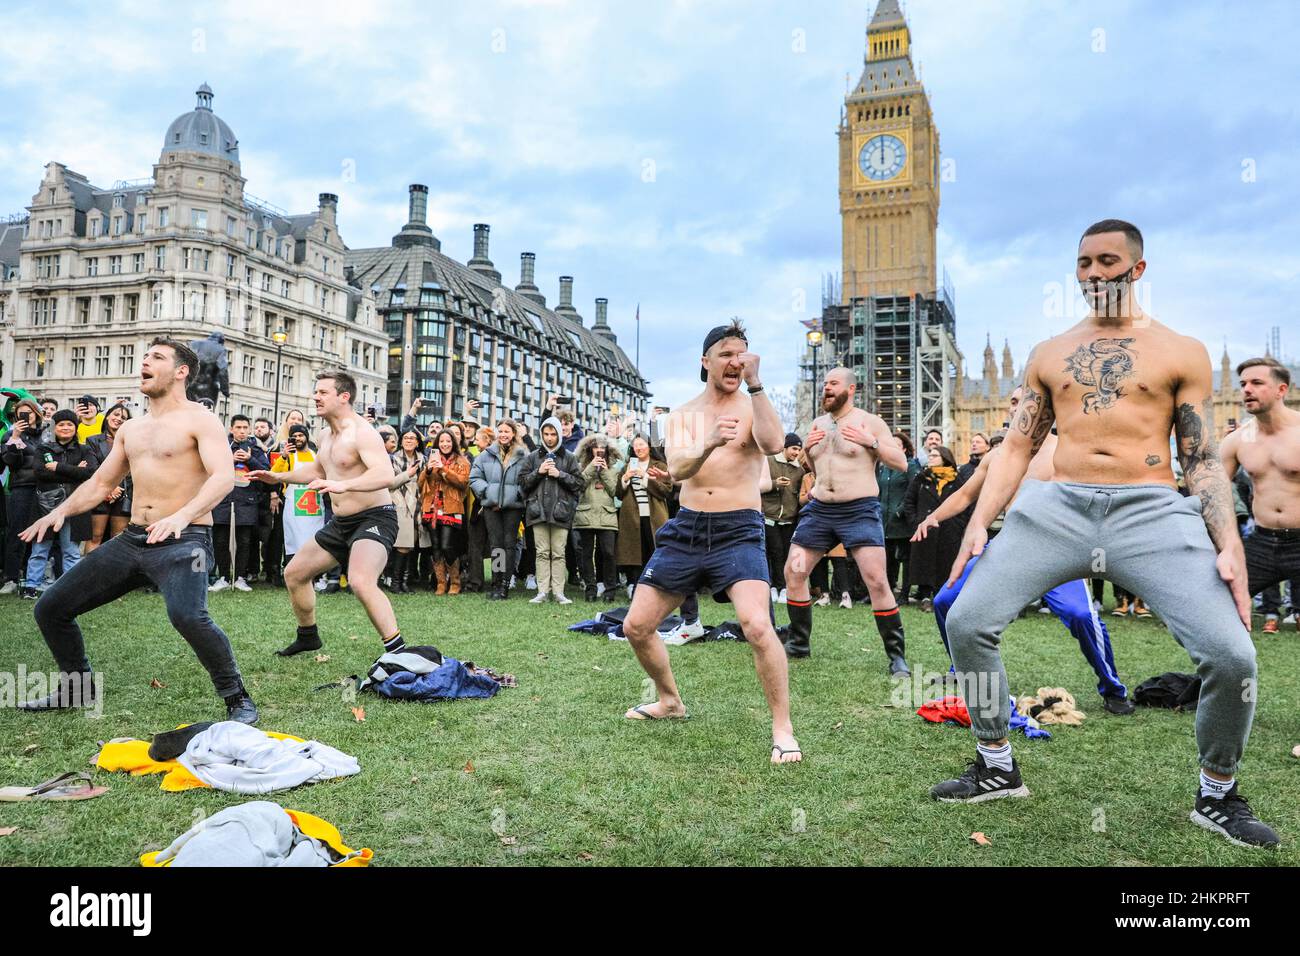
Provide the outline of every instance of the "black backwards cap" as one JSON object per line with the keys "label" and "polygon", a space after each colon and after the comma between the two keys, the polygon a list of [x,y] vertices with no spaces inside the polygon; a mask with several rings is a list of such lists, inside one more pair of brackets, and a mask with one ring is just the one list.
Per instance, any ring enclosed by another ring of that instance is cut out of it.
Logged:
{"label": "black backwards cap", "polygon": [[[747,339],[743,332],[737,332],[733,325],[717,326],[708,332],[704,340],[702,355],[707,354],[711,347],[724,339],[733,337],[738,338],[747,343]],[[702,366],[700,372],[700,379],[703,383],[708,381],[707,372]]]}

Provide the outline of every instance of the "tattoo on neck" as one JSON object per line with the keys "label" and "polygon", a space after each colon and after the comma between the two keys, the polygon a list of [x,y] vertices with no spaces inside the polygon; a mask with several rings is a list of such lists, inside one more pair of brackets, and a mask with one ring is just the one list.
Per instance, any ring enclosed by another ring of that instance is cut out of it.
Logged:
{"label": "tattoo on neck", "polygon": [[1122,383],[1132,374],[1135,354],[1130,348],[1135,338],[1102,338],[1080,346],[1067,358],[1065,370],[1071,374],[1077,383],[1092,389],[1084,393],[1082,401],[1085,414],[1110,408],[1123,396]]}

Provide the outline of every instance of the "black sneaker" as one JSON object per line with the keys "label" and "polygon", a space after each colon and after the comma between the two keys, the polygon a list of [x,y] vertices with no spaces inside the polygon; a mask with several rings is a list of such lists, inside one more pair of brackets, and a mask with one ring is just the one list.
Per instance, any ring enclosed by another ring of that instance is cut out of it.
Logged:
{"label": "black sneaker", "polygon": [[39,598],[39,592],[35,588],[23,587],[20,593],[21,599],[36,600]]}
{"label": "black sneaker", "polygon": [[1127,716],[1133,714],[1136,708],[1132,700],[1126,696],[1122,696],[1107,695],[1102,697],[1104,709],[1110,714],[1120,716]]}
{"label": "black sneaker", "polygon": [[932,798],[944,802],[960,802],[973,803],[1008,797],[1028,797],[1030,792],[1021,779],[1021,775],[1014,761],[1010,771],[986,767],[982,755],[977,754],[977,758],[969,763],[966,770],[957,778],[942,782],[931,789]]}
{"label": "black sneaker", "polygon": [[1258,819],[1251,810],[1245,797],[1239,794],[1238,787],[1236,783],[1221,800],[1198,795],[1190,818],[1193,823],[1220,834],[1235,845],[1248,848],[1273,848],[1279,845],[1280,839],[1270,827]]}

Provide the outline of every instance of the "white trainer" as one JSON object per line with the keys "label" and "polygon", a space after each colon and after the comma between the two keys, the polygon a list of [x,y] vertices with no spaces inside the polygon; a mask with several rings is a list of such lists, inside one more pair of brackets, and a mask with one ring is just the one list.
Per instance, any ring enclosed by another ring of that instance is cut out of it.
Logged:
{"label": "white trainer", "polygon": [[776,603],[785,604],[787,603],[787,588],[782,588],[775,599]]}
{"label": "white trainer", "polygon": [[221,577],[215,582],[208,587],[209,592],[218,592],[223,591],[232,587],[224,577]]}
{"label": "white trainer", "polygon": [[823,607],[829,605],[831,600],[829,593],[823,591],[823,594],[819,597],[815,603],[815,606]]}
{"label": "white trainer", "polygon": [[527,603],[538,604],[545,603],[549,597],[546,591],[539,591],[539,593]]}
{"label": "white trainer", "polygon": [[574,602],[561,592],[557,592],[554,596],[556,603],[563,605],[568,605]]}
{"label": "white trainer", "polygon": [[253,590],[244,578],[240,577],[235,580],[233,587],[237,590],[244,592],[250,592]]}
{"label": "white trainer", "polygon": [[17,582],[13,581],[7,581],[0,589],[0,595],[9,595],[15,593],[18,588]]}
{"label": "white trainer", "polygon": [[838,606],[843,609],[851,609],[853,605],[851,597],[848,592],[843,592]]}

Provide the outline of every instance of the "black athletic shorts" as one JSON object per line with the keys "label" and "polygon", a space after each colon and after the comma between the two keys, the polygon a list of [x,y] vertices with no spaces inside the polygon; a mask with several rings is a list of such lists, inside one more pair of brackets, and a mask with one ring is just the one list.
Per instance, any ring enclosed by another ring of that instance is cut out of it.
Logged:
{"label": "black athletic shorts", "polygon": [[398,521],[395,508],[392,504],[369,509],[350,515],[335,514],[331,520],[315,534],[315,541],[342,565],[346,566],[351,545],[358,540],[372,540],[382,544],[391,555],[398,533]]}

